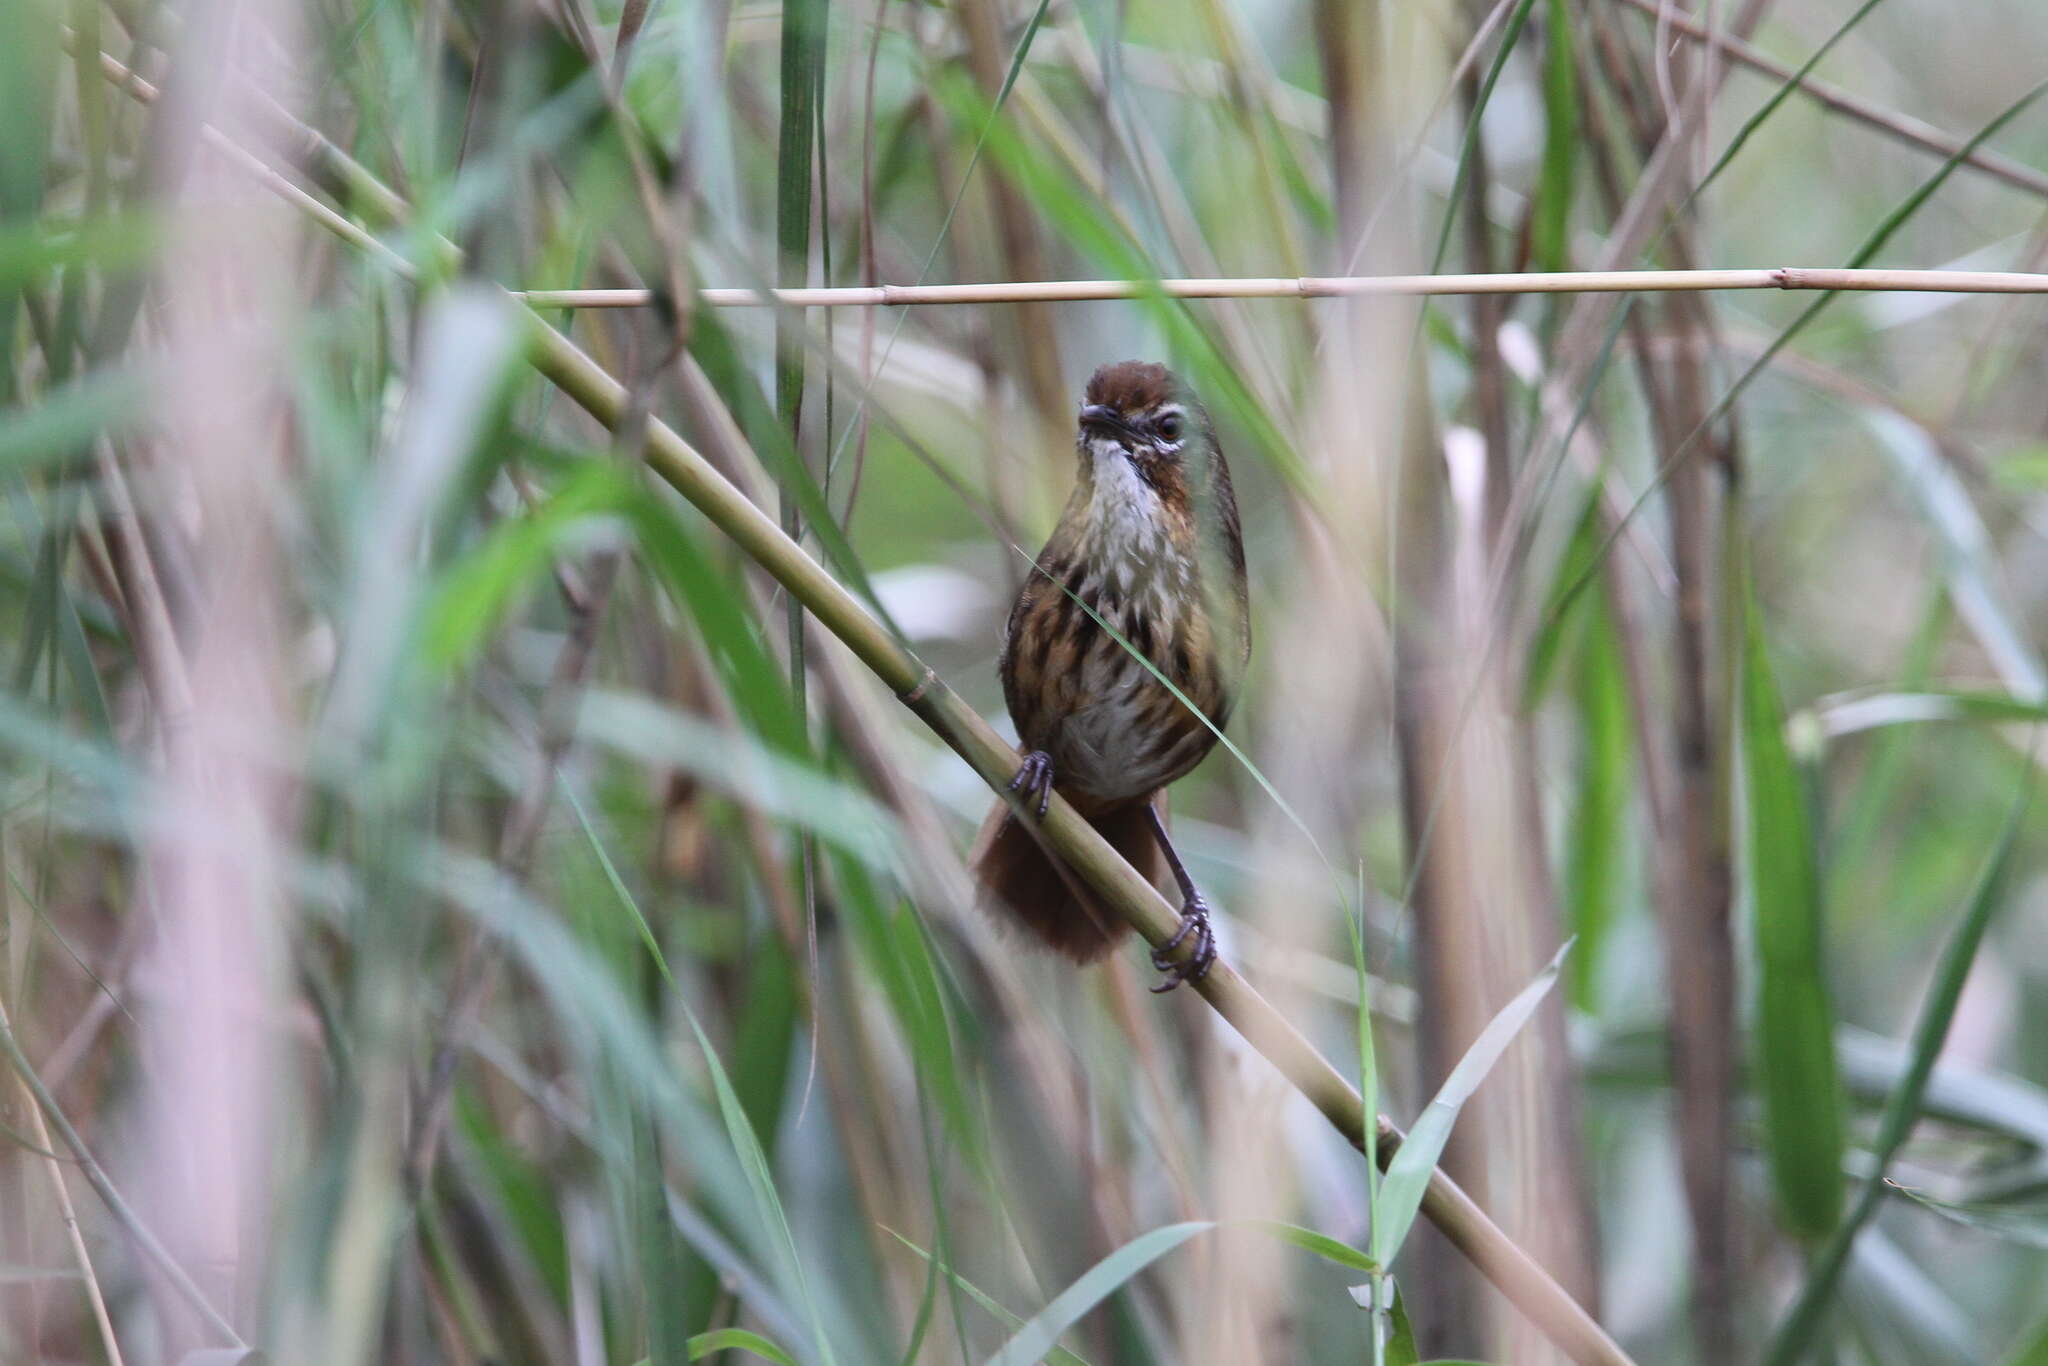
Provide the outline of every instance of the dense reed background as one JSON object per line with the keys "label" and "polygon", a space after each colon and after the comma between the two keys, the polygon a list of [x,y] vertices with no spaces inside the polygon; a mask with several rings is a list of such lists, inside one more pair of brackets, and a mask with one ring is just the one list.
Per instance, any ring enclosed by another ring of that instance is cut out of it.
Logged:
{"label": "dense reed background", "polygon": [[[1414,1180],[1373,1166],[1191,990],[1153,998],[1141,949],[1083,973],[1034,953],[974,913],[962,862],[989,788],[642,456],[654,423],[672,425],[1007,736],[993,663],[1003,613],[1072,480],[1073,405],[1091,368],[1126,356],[1168,359],[1216,411],[1244,507],[1258,644],[1232,741],[1174,793],[1176,832],[1216,902],[1225,957],[1396,1122],[1509,1045],[1452,1129],[1445,1166],[1640,1362],[2048,1362],[2048,803],[2030,799],[2048,701],[2048,301],[1924,294],[1083,302],[805,311],[700,307],[701,286],[1789,265],[2040,269],[2048,244],[2048,30],[2027,0],[1054,0],[624,0],[0,0],[0,1044],[0,1361],[612,1362],[673,1361],[1545,1362],[1561,1352],[1413,1212]],[[658,307],[531,316],[499,289],[652,287]],[[622,386],[603,424],[535,324],[573,340]],[[1489,1028],[1570,938],[1557,990]]]}

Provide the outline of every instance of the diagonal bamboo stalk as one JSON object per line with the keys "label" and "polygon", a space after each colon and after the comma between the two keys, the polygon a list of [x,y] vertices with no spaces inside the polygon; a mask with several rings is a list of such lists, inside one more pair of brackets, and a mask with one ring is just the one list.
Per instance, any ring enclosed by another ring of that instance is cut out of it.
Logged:
{"label": "diagonal bamboo stalk", "polygon": [[[958,284],[853,286],[779,289],[721,287],[701,289],[696,300],[712,307],[855,307],[1120,300],[1162,296],[1189,299],[1315,298],[1754,290],[2048,294],[2048,274],[1930,269],[1765,268],[1303,277],[1263,277],[987,282]],[[515,296],[535,309],[634,308],[653,305],[656,292],[644,289],[515,290]]]}
{"label": "diagonal bamboo stalk", "polygon": [[[1000,795],[1007,796],[1018,755],[984,720],[752,501],[664,422],[648,419],[644,435],[644,462],[757,562]],[[1432,1172],[1421,1212],[1578,1366],[1633,1366],[1633,1362],[1605,1330],[1441,1170]],[[1354,1146],[1364,1149],[1368,1123],[1360,1095],[1298,1030],[1225,961],[1218,959],[1193,987]],[[1179,912],[1056,793],[1039,827],[1050,847],[1153,946],[1165,945],[1178,930]],[[626,422],[631,406],[628,388],[529,308],[521,310],[535,369],[610,430]],[[208,142],[273,189],[279,178],[245,151],[215,135]],[[1405,1137],[1385,1116],[1373,1116],[1377,1157],[1386,1164]],[[146,100],[129,72],[102,53],[103,72],[129,93]],[[346,155],[302,127],[305,143],[323,162]],[[379,185],[372,201],[404,214],[403,201]],[[375,183],[361,167],[349,161],[343,169],[352,181]],[[332,212],[311,216],[332,229]],[[361,246],[359,231],[337,234]]]}

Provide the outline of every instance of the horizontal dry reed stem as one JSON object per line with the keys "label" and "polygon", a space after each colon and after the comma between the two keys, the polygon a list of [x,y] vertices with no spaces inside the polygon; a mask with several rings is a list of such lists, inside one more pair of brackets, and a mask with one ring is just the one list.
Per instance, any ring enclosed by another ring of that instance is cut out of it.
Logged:
{"label": "horizontal dry reed stem", "polygon": [[[1155,280],[1074,280],[765,289],[719,287],[700,290],[696,299],[713,307],[829,307],[1122,300],[1158,296],[1191,299],[1289,298],[1765,290],[2025,294],[2048,293],[2048,274],[1930,269],[1772,268],[1304,277],[1186,278]],[[515,291],[515,296],[536,309],[632,308],[652,305],[656,292],[644,289],[567,289]]]}
{"label": "horizontal dry reed stem", "polygon": [[[650,418],[642,439],[644,462],[771,575],[999,795],[1005,794],[1017,762],[1016,751],[769,516],[664,422]],[[1633,1366],[1633,1361],[1584,1309],[1460,1187],[1439,1169],[1433,1170],[1422,1201],[1422,1213],[1578,1366]],[[1387,1162],[1405,1135],[1384,1116],[1367,1116],[1359,1093],[1298,1029],[1220,958],[1193,987],[1353,1145],[1363,1148],[1367,1122],[1374,1123],[1379,1160]],[[1178,929],[1179,912],[1056,792],[1038,826],[1049,847],[1152,945],[1164,945]],[[524,311],[533,365],[573,401],[610,429],[624,422],[629,407],[627,388],[536,313]],[[144,99],[123,67],[102,55],[103,72],[137,98]],[[307,130],[307,146],[324,159],[347,158]],[[276,181],[224,147],[219,149],[274,190]],[[376,202],[403,216],[403,201],[386,189]],[[349,161],[349,174],[367,179],[369,172]],[[357,234],[340,234],[360,247]],[[331,228],[329,215],[313,215]]]}

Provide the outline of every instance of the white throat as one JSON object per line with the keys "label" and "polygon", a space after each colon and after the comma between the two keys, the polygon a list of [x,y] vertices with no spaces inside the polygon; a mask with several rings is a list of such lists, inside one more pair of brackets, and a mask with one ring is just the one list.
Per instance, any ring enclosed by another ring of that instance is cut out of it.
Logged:
{"label": "white throat", "polygon": [[1164,597],[1169,589],[1183,586],[1191,568],[1169,535],[1159,493],[1146,482],[1115,440],[1107,437],[1087,437],[1082,444],[1091,459],[1093,479],[1083,538],[1087,562],[1097,566],[1104,585],[1127,599],[1146,592]]}

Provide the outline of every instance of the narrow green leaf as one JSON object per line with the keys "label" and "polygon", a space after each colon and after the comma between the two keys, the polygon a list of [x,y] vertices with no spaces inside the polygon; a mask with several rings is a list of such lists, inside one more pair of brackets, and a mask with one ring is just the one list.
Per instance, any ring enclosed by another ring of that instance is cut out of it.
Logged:
{"label": "narrow green leaf", "polygon": [[[988,1313],[1014,1332],[1025,1327],[1025,1320],[1003,1306],[928,1251],[891,1229],[887,1231],[917,1255],[937,1267],[948,1280]],[[1045,1354],[1043,1360],[1051,1366],[1088,1366],[1077,1354],[1055,1344]]]}
{"label": "narrow green leaf", "polygon": [[687,1347],[690,1361],[697,1361],[716,1352],[727,1350],[743,1351],[783,1366],[797,1366],[794,1358],[767,1338],[744,1329],[728,1328],[693,1336],[688,1340]]}
{"label": "narrow green leaf", "polygon": [[[829,10],[823,0],[786,0],[781,9],[780,58],[780,126],[777,169],[776,221],[779,255],[777,279],[783,287],[800,287],[807,282],[812,224],[812,182],[814,170],[814,133],[824,81],[825,36]],[[805,386],[804,311],[784,308],[775,314],[776,379],[775,401],[778,426],[788,433],[798,464],[802,464],[799,425]],[[802,606],[792,597],[785,602],[790,691],[800,713],[804,712],[805,676]],[[780,497],[781,528],[793,539],[802,540],[803,526],[799,497],[786,483]],[[807,847],[802,862],[807,904],[812,856]]]}
{"label": "narrow green leaf", "polygon": [[1568,941],[1524,989],[1497,1013],[1457,1063],[1389,1162],[1373,1212],[1371,1249],[1375,1262],[1390,1267],[1403,1245],[1417,1215],[1430,1178],[1446,1146],[1459,1111],[1534,1013],[1554,984],[1572,944]]}
{"label": "narrow green leaf", "polygon": [[1609,604],[1598,591],[1569,599],[1571,588],[1600,570],[1601,518],[1600,485],[1587,489],[1577,523],[1564,548],[1532,646],[1523,684],[1523,708],[1534,711],[1569,658],[1572,700],[1579,725],[1582,758],[1566,837],[1564,895],[1567,928],[1580,941],[1568,974],[1569,999],[1581,1010],[1593,1011],[1598,967],[1607,934],[1618,915],[1628,847],[1628,823],[1634,741],[1620,640]]}
{"label": "narrow green leaf", "polygon": [[1919,1118],[1925,1093],[1979,948],[1995,911],[2003,904],[2011,850],[2032,793],[2032,768],[1960,920],[1945,946],[1914,1029],[1909,1066],[1890,1097],[1872,1151],[1875,1169],[1850,1216],[1843,1220],[1816,1261],[1800,1295],[1775,1336],[1766,1362],[1771,1366],[1793,1366],[1812,1344],[1861,1232],[1874,1215],[1888,1185],[1885,1174]]}
{"label": "narrow green leaf", "polygon": [[1821,941],[1821,888],[1817,840],[1803,779],[1786,742],[1784,719],[1754,596],[1745,587],[1743,666],[1740,705],[1746,872],[1755,930],[1757,1005],[1753,1027],[1759,1086],[1763,1097],[1768,1159],[1781,1216],[1787,1228],[1803,1238],[1818,1239],[1835,1227],[1842,1209],[1843,1102],[1832,1039],[1833,1021]]}
{"label": "narrow green leaf", "polygon": [[627,507],[645,561],[669,589],[679,607],[690,614],[733,703],[748,729],[779,751],[796,758],[809,758],[811,742],[789,691],[787,678],[769,647],[762,624],[752,615],[740,583],[714,561],[697,529],[687,522],[670,501],[646,490]]}
{"label": "narrow green leaf", "polygon": [[1525,710],[1533,710],[1545,699],[1564,659],[1589,613],[1587,599],[1574,596],[1576,589],[1600,572],[1600,490],[1597,485],[1588,489],[1582,499],[1578,518],[1562,550],[1537,631],[1532,639],[1523,678],[1521,704]]}
{"label": "narrow green leaf", "polygon": [[1802,88],[1809,74],[1830,51],[1883,0],[1865,0],[1774,92],[1741,126],[1714,164],[1673,215],[1674,222],[1684,215],[1686,208],[1717,179],[1754,134],[1796,90]]}
{"label": "narrow green leaf", "polygon": [[1942,1201],[1913,1188],[1887,1182],[1889,1190],[1953,1223],[2023,1247],[2048,1251],[2048,1209],[2038,1205],[2012,1205]]}
{"label": "narrow green leaf", "polygon": [[149,394],[144,376],[132,369],[101,370],[45,395],[38,404],[0,413],[0,468],[33,469],[54,465],[78,456],[93,436],[120,430],[140,415]]}
{"label": "narrow green leaf", "polygon": [[[686,1343],[687,1359],[693,1362],[722,1351],[741,1351],[786,1366],[797,1366],[795,1359],[767,1338],[744,1329],[727,1328],[694,1335]],[[655,1366],[654,1358],[642,1358],[635,1366]]]}
{"label": "narrow green leaf", "polygon": [[1140,1235],[1097,1263],[1015,1333],[988,1361],[986,1366],[1029,1366],[1047,1356],[1061,1335],[1089,1311],[1157,1259],[1215,1225],[1205,1220],[1174,1224]]}
{"label": "narrow green leaf", "polygon": [[2034,700],[2048,699],[2048,676],[2027,623],[2003,587],[2001,557],[1971,494],[1929,431],[1892,411],[1864,408],[1859,413],[1878,440],[1908,496],[1928,526],[1938,548],[1943,580],[1957,611],[1978,638],[2008,690]]}
{"label": "narrow green leaf", "polygon": [[1430,266],[1431,274],[1442,269],[1458,213],[1463,203],[1465,185],[1470,173],[1472,155],[1480,137],[1483,118],[1498,80],[1522,33],[1535,0],[1520,0],[1507,21],[1492,60],[1482,81],[1464,130],[1454,176]]}
{"label": "narrow green leaf", "polygon": [[133,269],[147,262],[161,237],[153,220],[144,216],[104,217],[69,223],[46,221],[28,226],[0,228],[0,291],[10,290],[63,267],[88,266],[111,270]]}
{"label": "narrow green leaf", "polygon": [[1567,837],[1565,877],[1567,930],[1580,944],[1569,968],[1568,995],[1575,1006],[1590,1013],[1597,1008],[1597,975],[1609,934],[1619,917],[1631,838],[1629,827],[1634,747],[1628,691],[1616,625],[1604,601],[1590,596],[1591,607],[1574,692],[1581,733],[1582,759]]}
{"label": "narrow green leaf", "polygon": [[1579,117],[1580,103],[1573,47],[1570,6],[1563,0],[1547,0],[1544,78],[1545,142],[1531,226],[1531,254],[1534,268],[1543,272],[1569,269],[1569,232],[1580,136]]}
{"label": "narrow green leaf", "polygon": [[488,536],[443,575],[424,612],[423,641],[428,658],[435,668],[459,668],[483,645],[516,594],[550,566],[563,540],[595,516],[622,512],[630,500],[630,487],[615,469],[595,462],[576,472],[532,514],[500,523]]}
{"label": "narrow green leaf", "polygon": [[1399,1288],[1389,1283],[1393,1295],[1390,1310],[1391,1331],[1384,1353],[1385,1366],[1417,1366],[1419,1359],[1419,1348],[1412,1323]]}
{"label": "narrow green leaf", "polygon": [[733,1042],[735,1090],[756,1132],[772,1134],[779,1129],[798,1024],[800,983],[796,962],[773,937],[753,948],[744,967],[736,1032]]}
{"label": "narrow green leaf", "polygon": [[1810,720],[1824,738],[1832,739],[1886,727],[1915,724],[1950,722],[2000,723],[2048,721],[2048,701],[2034,702],[2002,692],[1934,689],[1848,694],[1824,699],[1792,719],[1795,731],[1802,721]]}
{"label": "narrow green leaf", "polygon": [[[1893,1241],[1882,1228],[1870,1228],[1857,1240],[1846,1276],[1842,1318],[1865,1345],[1882,1344],[1865,1359],[1903,1366],[1982,1366],[1988,1356],[1978,1338],[1977,1315],[1963,1307],[1920,1260]],[[1821,1360],[1839,1363],[1843,1354],[1830,1349]]]}
{"label": "narrow green leaf", "polygon": [[1381,1269],[1371,1258],[1342,1241],[1292,1223],[1270,1220],[1251,1220],[1231,1226],[1252,1229],[1263,1232],[1334,1263],[1361,1272],[1373,1272]]}
{"label": "narrow green leaf", "polygon": [[829,1335],[824,1330],[811,1297],[803,1265],[784,1207],[776,1190],[771,1166],[715,1048],[682,995],[677,997],[710,1071],[720,1113],[754,1194],[762,1222],[770,1230],[808,1315],[819,1358],[829,1365],[836,1360]]}

